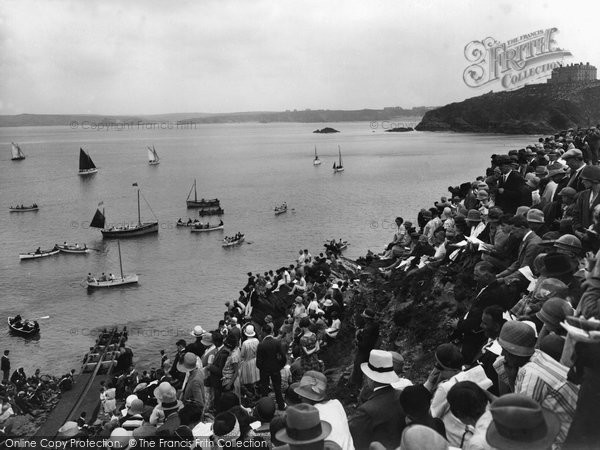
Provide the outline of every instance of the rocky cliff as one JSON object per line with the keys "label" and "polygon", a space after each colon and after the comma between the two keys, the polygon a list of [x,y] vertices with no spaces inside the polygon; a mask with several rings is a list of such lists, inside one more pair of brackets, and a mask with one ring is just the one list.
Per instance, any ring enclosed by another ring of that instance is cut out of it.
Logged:
{"label": "rocky cliff", "polygon": [[580,126],[590,126],[600,123],[600,81],[584,84],[541,84],[525,86],[519,90],[485,94],[427,112],[416,129],[420,131],[446,131],[521,134],[553,133],[557,130]]}

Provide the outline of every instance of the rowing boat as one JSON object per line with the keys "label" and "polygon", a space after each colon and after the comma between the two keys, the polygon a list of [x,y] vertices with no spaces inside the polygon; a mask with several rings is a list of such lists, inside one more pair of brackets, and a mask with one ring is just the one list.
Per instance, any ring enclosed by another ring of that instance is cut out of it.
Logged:
{"label": "rowing boat", "polygon": [[280,206],[274,208],[274,211],[275,215],[279,215],[284,213],[287,212],[287,206],[285,203]]}
{"label": "rowing boat", "polygon": [[82,247],[77,244],[68,244],[66,243],[61,245],[57,245],[58,248],[60,252],[74,254],[86,254],[90,252],[90,250],[86,246]]}
{"label": "rowing boat", "polygon": [[111,280],[86,280],[87,288],[93,290],[93,289],[106,288],[116,287],[126,285],[138,283],[138,275],[136,274],[124,275],[123,271],[121,254],[120,241],[117,241],[118,247],[119,260],[120,268],[120,277],[115,278]]}
{"label": "rowing boat", "polygon": [[14,333],[23,336],[32,336],[36,334],[40,331],[38,322],[31,320],[20,320],[17,322],[15,322],[15,317],[9,316],[7,322],[8,322],[9,330]]}
{"label": "rowing boat", "polygon": [[52,248],[54,249],[36,251],[36,252],[23,253],[19,254],[19,256],[21,260],[42,258],[55,255],[59,253],[59,249],[57,248]]}
{"label": "rowing boat", "polygon": [[39,209],[40,208],[36,205],[30,205],[32,206],[18,207],[10,207],[9,210],[11,212],[23,212],[38,211]]}
{"label": "rowing boat", "polygon": [[242,233],[241,237],[236,240],[230,241],[226,237],[223,241],[222,247],[228,247],[238,245],[242,243],[244,241],[245,237]]}
{"label": "rowing boat", "polygon": [[206,228],[202,228],[198,226],[195,226],[191,227],[190,231],[193,232],[208,232],[218,230],[223,230],[224,228],[224,226],[223,225],[219,225],[217,226]]}

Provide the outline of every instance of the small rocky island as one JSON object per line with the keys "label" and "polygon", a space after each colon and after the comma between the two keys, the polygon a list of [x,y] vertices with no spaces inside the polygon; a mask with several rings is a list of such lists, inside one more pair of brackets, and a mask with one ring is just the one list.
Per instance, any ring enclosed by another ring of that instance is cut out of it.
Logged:
{"label": "small rocky island", "polygon": [[414,131],[414,128],[410,127],[397,127],[393,128],[385,130],[387,132],[407,132]]}
{"label": "small rocky island", "polygon": [[329,127],[325,127],[325,128],[315,130],[313,133],[325,134],[332,133],[339,133],[339,131]]}

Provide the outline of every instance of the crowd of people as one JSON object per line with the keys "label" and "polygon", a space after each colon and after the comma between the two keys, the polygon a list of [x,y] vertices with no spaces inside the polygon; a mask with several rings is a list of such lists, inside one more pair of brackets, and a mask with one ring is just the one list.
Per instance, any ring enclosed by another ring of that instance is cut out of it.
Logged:
{"label": "crowd of people", "polygon": [[[132,439],[160,437],[190,443],[190,447],[267,446],[271,448],[416,449],[595,448],[600,440],[595,414],[598,408],[600,345],[600,240],[600,167],[590,146],[577,130],[567,130],[505,155],[493,155],[488,169],[480,177],[449,190],[451,194],[418,213],[416,225],[397,217],[395,237],[381,254],[368,257],[382,270],[374,276],[403,279],[403,286],[431,280],[438,271],[460,268],[457,283],[473,281],[472,295],[455,295],[466,311],[441,326],[450,328],[448,340],[435,349],[435,364],[426,380],[410,380],[404,376],[404,355],[379,348],[381,315],[370,307],[349,318],[355,281],[338,276],[339,253],[333,247],[317,257],[302,249],[295,264],[262,274],[248,274],[248,281],[237,300],[227,303],[223,319],[212,332],[198,325],[190,333],[193,341],[178,339],[174,356],[161,352],[160,368],[139,374],[132,365],[118,373],[119,389],[112,382],[101,391],[103,434],[128,446]],[[354,335],[354,363],[348,383],[356,393],[357,408],[349,414],[340,402],[327,396],[332,390],[321,355],[334,345],[345,328]],[[265,304],[273,308],[273,314],[262,314]]]}

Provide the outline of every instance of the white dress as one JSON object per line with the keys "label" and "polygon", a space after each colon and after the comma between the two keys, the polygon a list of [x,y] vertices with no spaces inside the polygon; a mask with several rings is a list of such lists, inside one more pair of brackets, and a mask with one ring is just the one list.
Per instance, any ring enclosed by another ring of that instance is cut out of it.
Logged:
{"label": "white dress", "polygon": [[239,376],[241,385],[253,384],[259,381],[260,375],[258,368],[256,366],[256,355],[259,342],[257,338],[249,338],[242,343],[240,357],[240,363]]}

